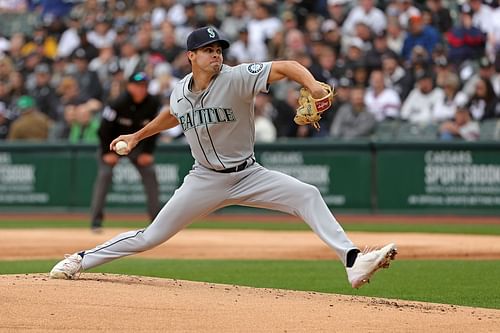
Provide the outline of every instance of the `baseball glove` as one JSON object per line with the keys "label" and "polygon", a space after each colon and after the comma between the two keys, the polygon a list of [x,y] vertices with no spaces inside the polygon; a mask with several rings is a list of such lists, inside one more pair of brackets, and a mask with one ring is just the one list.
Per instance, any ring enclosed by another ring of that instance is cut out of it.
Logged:
{"label": "baseball glove", "polygon": [[317,81],[324,88],[327,93],[325,97],[318,99],[313,98],[309,90],[303,87],[300,91],[299,106],[296,111],[296,114],[294,118],[294,122],[299,125],[304,125],[311,124],[317,131],[320,128],[319,121],[321,118],[321,114],[329,108],[333,102],[334,90],[331,86],[325,83]]}

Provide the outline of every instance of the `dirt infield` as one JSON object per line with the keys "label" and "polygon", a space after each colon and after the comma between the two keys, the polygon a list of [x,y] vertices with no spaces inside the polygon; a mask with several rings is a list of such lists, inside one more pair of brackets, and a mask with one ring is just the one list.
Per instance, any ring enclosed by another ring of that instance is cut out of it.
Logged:
{"label": "dirt infield", "polygon": [[[77,281],[49,280],[46,274],[16,275],[0,275],[0,332],[26,331],[35,332],[69,331],[82,332],[122,331],[129,332],[497,332],[500,325],[500,310],[496,310],[364,297],[255,288],[144,277],[83,273]],[[150,258],[316,259],[337,260],[333,252],[311,231],[271,231],[203,230],[186,229],[162,245],[138,256]],[[359,246],[377,246],[393,241],[398,244],[399,258],[449,258],[500,259],[500,236],[424,234],[412,233],[372,233],[350,232],[349,236]],[[62,254],[90,248],[126,230],[108,228],[101,234],[94,234],[86,229],[0,229],[0,260],[43,259],[60,259]]]}
{"label": "dirt infield", "polygon": [[73,281],[50,280],[44,275],[31,275],[0,276],[0,289],[2,293],[0,300],[0,332],[20,331],[41,332],[61,331],[82,332],[111,331],[138,332],[358,332],[494,332],[500,325],[500,311],[426,303],[388,300],[376,298],[346,296],[309,292],[300,292],[272,289],[258,289],[245,287],[141,277],[95,274],[83,274],[79,280]]}
{"label": "dirt infield", "polygon": [[[228,259],[337,259],[334,253],[312,231],[198,230],[189,229],[182,231],[167,242],[138,256],[152,258]],[[372,233],[350,232],[349,237],[359,246],[380,246],[390,242],[396,242],[399,250],[398,258],[415,259],[429,258],[444,259],[452,258],[471,259],[500,259],[500,236],[427,234],[409,233]],[[43,259],[58,259],[65,253],[73,253],[80,250],[89,249],[127,230],[123,229],[107,229],[101,234],[93,234],[87,229],[0,229],[0,260]]]}

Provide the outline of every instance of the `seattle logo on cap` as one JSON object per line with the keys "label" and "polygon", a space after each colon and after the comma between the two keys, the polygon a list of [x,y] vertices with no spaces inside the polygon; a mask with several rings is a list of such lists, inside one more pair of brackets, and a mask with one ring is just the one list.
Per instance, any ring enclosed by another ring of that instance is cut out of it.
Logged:
{"label": "seattle logo on cap", "polygon": [[210,38],[215,38],[216,36],[216,35],[213,29],[211,28],[207,28],[207,32],[208,32]]}

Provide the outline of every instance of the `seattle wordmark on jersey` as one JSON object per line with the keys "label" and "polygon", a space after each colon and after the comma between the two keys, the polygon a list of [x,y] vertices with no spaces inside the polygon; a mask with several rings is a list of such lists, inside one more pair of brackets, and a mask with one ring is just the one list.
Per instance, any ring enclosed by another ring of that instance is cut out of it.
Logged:
{"label": "seattle wordmark on jersey", "polygon": [[226,122],[231,122],[236,120],[234,113],[231,108],[212,107],[208,108],[195,109],[185,114],[178,117],[181,124],[183,131],[185,132],[193,128],[204,125],[209,124],[221,123]]}

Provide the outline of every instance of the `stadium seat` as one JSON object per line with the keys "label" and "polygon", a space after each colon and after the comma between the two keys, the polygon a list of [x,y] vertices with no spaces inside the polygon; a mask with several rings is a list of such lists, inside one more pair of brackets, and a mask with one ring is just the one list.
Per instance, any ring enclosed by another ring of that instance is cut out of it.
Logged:
{"label": "stadium seat", "polygon": [[500,121],[497,119],[487,119],[480,122],[480,140],[500,140]]}
{"label": "stadium seat", "polygon": [[385,120],[378,123],[372,138],[376,140],[387,140],[391,141],[394,140],[395,136],[396,136],[399,125],[399,120]]}
{"label": "stadium seat", "polygon": [[397,141],[424,141],[435,140],[437,139],[438,127],[436,124],[427,124],[423,125],[419,124],[414,124],[406,122],[401,122],[398,128],[396,138]]}

